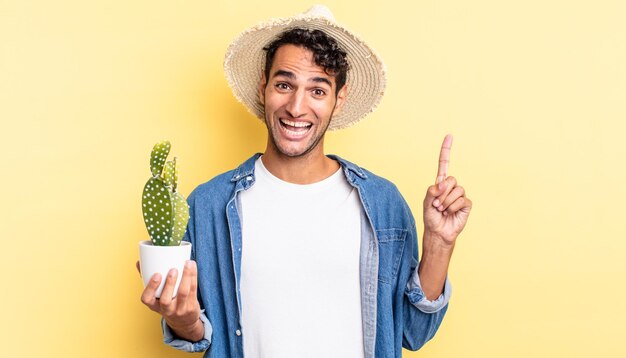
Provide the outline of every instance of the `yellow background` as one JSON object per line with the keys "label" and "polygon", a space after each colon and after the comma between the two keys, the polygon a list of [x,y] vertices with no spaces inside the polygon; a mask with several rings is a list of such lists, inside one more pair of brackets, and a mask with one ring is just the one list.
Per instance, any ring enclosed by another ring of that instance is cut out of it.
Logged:
{"label": "yellow background", "polygon": [[[339,154],[395,182],[414,209],[421,235],[422,200],[427,187],[434,182],[440,145],[446,132],[454,134],[450,170],[475,204],[472,213],[456,247],[450,270],[454,291],[449,311],[437,336],[418,353],[404,351],[404,357],[549,357],[626,356],[623,338],[626,319],[625,259],[626,148],[623,137],[626,125],[626,4],[622,1],[429,1],[401,2],[352,0],[330,5],[337,19],[368,41],[383,56],[389,71],[388,91],[378,110],[353,128],[327,135],[327,152]],[[140,304],[142,285],[133,265],[138,256],[137,242],[148,237],[141,219],[140,194],[149,175],[148,156],[153,143],[167,137],[180,164],[180,190],[187,196],[195,186],[238,164],[252,153],[264,150],[265,128],[234,100],[223,77],[222,62],[226,46],[241,30],[271,17],[289,16],[310,7],[309,1],[48,1],[0,0],[1,239],[0,357],[186,357],[162,344],[158,317]]]}

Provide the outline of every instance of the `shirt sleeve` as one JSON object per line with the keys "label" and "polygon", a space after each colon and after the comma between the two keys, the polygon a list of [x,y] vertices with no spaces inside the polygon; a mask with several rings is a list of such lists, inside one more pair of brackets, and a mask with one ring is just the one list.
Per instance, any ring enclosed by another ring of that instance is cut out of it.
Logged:
{"label": "shirt sleeve", "polygon": [[421,311],[425,313],[434,313],[439,311],[447,305],[451,296],[452,288],[449,279],[446,277],[442,294],[435,300],[428,300],[423,292],[417,268],[407,284],[406,290],[405,292],[410,302]]}
{"label": "shirt sleeve", "polygon": [[202,309],[200,316],[200,320],[203,322],[204,328],[204,338],[197,342],[193,342],[182,339],[176,336],[166,323],[162,317],[163,342],[170,346],[177,349],[188,352],[199,352],[206,351],[211,343],[212,327],[207,317]]}

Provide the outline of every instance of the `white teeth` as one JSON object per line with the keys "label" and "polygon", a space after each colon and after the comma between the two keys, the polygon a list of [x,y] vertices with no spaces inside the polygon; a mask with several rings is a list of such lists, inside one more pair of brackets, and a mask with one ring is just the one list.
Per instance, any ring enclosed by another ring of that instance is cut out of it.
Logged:
{"label": "white teeth", "polygon": [[303,122],[298,122],[281,119],[281,122],[287,125],[294,127],[302,128],[311,126],[312,125],[311,123]]}
{"label": "white teeth", "polygon": [[286,129],[284,130],[289,134],[295,136],[304,134],[302,133],[304,132],[299,132],[293,131]]}

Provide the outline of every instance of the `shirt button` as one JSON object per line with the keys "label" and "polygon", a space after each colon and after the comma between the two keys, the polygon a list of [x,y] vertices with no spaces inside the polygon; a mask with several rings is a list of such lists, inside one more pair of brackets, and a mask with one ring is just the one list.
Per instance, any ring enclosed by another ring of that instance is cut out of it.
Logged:
{"label": "shirt button", "polygon": [[251,175],[250,177],[249,175],[246,179],[247,181],[251,181],[252,179]]}
{"label": "shirt button", "polygon": [[236,330],[236,332],[235,332],[237,336],[241,336],[241,331],[240,330]]}

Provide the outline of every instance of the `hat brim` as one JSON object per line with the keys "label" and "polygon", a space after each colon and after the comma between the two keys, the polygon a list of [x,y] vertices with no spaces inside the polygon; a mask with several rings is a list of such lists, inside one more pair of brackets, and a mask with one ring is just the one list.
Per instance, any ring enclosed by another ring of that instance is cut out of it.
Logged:
{"label": "hat brim", "polygon": [[328,128],[330,130],[342,129],[353,125],[375,109],[384,94],[386,83],[386,71],[383,63],[379,56],[356,35],[328,19],[321,17],[296,16],[291,18],[274,19],[269,22],[262,23],[245,31],[232,42],[227,50],[224,62],[224,68],[227,81],[236,98],[245,105],[251,113],[263,121],[265,120],[263,104],[259,100],[258,87],[265,64],[265,52],[263,48],[276,38],[279,34],[288,29],[297,27],[321,30],[336,40],[341,48],[347,53],[347,57],[350,67],[346,82],[347,90],[345,102],[340,112],[333,116]]}

